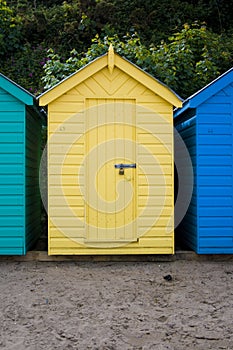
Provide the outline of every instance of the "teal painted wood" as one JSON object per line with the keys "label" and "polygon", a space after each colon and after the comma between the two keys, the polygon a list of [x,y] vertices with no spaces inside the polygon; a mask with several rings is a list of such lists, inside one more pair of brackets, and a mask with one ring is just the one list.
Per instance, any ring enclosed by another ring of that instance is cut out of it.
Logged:
{"label": "teal painted wood", "polygon": [[20,117],[21,116],[16,113],[11,111],[7,111],[7,115],[6,115],[4,110],[2,110],[4,109],[0,110],[0,118],[2,122],[19,122],[21,121]]}
{"label": "teal painted wood", "polygon": [[40,235],[40,223],[41,209],[39,191],[39,174],[41,127],[41,116],[36,107],[36,103],[34,97],[29,93],[7,78],[0,74],[0,254],[9,255],[21,255],[26,254],[27,250],[33,245]]}
{"label": "teal painted wood", "polygon": [[9,98],[14,98],[14,97],[20,101],[23,105],[34,105],[34,96],[24,89],[8,78],[0,73],[0,85],[3,90],[10,95]]}
{"label": "teal painted wood", "polygon": [[184,121],[188,124],[191,112],[196,115],[196,140],[185,142],[191,154],[196,147],[196,168],[195,166],[197,213],[195,223],[190,216],[191,204],[184,218],[182,223],[184,230],[180,233],[182,240],[199,254],[233,254],[233,68],[185,101],[183,108],[175,111],[174,116],[175,125],[179,131],[184,140],[186,140],[187,130]]}
{"label": "teal painted wood", "polygon": [[0,174],[0,185],[23,185],[25,188],[25,177],[23,173],[21,176],[19,174],[15,175],[10,175]]}
{"label": "teal painted wood", "polygon": [[[0,94],[0,171],[0,229],[0,253],[5,254],[18,253],[23,254],[25,253],[24,242],[24,225],[25,218],[24,195],[25,182],[24,169],[25,169],[24,162],[24,143],[23,132],[25,116],[24,110],[25,110],[24,104],[3,89],[1,83]],[[9,200],[13,194],[21,204],[16,205]],[[8,145],[12,145],[12,151],[14,148],[14,153],[7,154]],[[13,113],[18,115],[15,122],[11,121]],[[9,199],[3,202],[3,200],[6,196]],[[1,77],[0,81],[2,82],[3,78]]]}

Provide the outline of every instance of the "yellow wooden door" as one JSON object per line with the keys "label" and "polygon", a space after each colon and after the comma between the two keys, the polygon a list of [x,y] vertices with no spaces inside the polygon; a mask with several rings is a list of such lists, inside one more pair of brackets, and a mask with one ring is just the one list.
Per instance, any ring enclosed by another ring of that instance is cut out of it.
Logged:
{"label": "yellow wooden door", "polygon": [[[121,243],[131,242],[137,239],[137,234],[135,225],[136,213],[136,174],[137,170],[136,157],[136,152],[135,105],[135,100],[93,99],[86,99],[86,119],[85,150],[86,152],[84,165],[85,169],[85,210],[86,232],[86,243],[94,243],[112,245],[117,245]],[[119,164],[124,164],[125,168],[121,169]]]}

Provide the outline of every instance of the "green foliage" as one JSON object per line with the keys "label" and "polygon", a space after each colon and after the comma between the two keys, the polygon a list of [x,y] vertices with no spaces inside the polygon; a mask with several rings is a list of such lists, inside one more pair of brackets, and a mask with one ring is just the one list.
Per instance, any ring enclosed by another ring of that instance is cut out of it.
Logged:
{"label": "green foliage", "polygon": [[227,47],[225,38],[221,35],[216,34],[208,30],[205,25],[199,25],[196,23],[191,26],[186,24],[182,30],[170,37],[168,43],[164,42],[157,48],[151,48],[154,59],[154,69],[153,74],[158,76],[165,83],[176,91],[183,97],[185,97],[201,88],[226,70],[232,66],[232,51],[230,47]]}
{"label": "green foliage", "polygon": [[150,62],[150,52],[141,42],[137,34],[136,33],[132,35],[127,34],[123,39],[125,41],[121,41],[117,35],[111,36],[105,36],[102,40],[97,34],[92,41],[92,44],[85,53],[79,54],[74,48],[70,53],[70,57],[63,62],[60,56],[51,49],[49,49],[46,63],[44,66],[44,71],[45,73],[42,79],[44,84],[44,89],[49,89],[63,79],[76,71],[90,62],[94,59],[102,55],[108,51],[110,44],[113,44],[115,52],[116,52],[140,66],[144,64],[144,69],[146,64],[149,66]]}
{"label": "green foliage", "polygon": [[233,18],[231,14],[232,3],[228,0],[196,0],[192,1],[178,0],[129,0],[89,0],[87,1],[80,1],[82,7],[85,13],[94,21],[98,33],[101,31],[105,33],[106,26],[113,28],[116,33],[122,38],[126,32],[138,32],[144,44],[149,45],[153,43],[156,45],[170,36],[172,31],[177,30],[181,30],[184,23],[193,24],[196,20],[205,21],[208,27],[218,34],[231,30],[233,23]]}
{"label": "green foliage", "polygon": [[29,10],[24,11],[18,9],[18,13],[20,14],[22,20],[24,31],[24,39],[34,45],[41,43],[48,47],[53,47],[57,49],[55,50],[63,55],[74,47],[81,50],[87,47],[85,43],[92,41],[90,40],[96,33],[93,22],[82,10],[79,1],[63,1],[59,4],[55,4],[48,7],[40,4],[33,8],[33,2],[28,2]]}
{"label": "green foliage", "polygon": [[10,56],[8,55],[16,50],[20,49],[20,45],[22,37],[22,24],[19,16],[15,16],[13,10],[9,7],[7,6],[7,2],[2,0],[0,0],[0,58],[6,56]]}
{"label": "green foliage", "polygon": [[[185,96],[210,80],[230,67],[232,63],[233,39],[233,18],[231,14],[231,2],[224,0],[195,0],[191,1],[181,0],[83,0],[10,0],[6,1],[0,0],[0,66],[3,73],[34,93],[39,93],[42,88],[41,78],[43,75],[43,86],[49,87],[101,54],[107,51],[109,42],[113,42],[116,51],[166,83],[182,95]],[[197,20],[206,23],[209,30],[191,24]],[[189,29],[183,27],[183,23],[189,23]],[[43,63],[47,62],[44,75]],[[192,77],[192,85],[190,90],[191,83],[186,81]],[[52,48],[47,57],[48,48]]]}
{"label": "green foliage", "polygon": [[184,98],[202,87],[230,67],[232,63],[232,54],[230,50],[226,45],[224,37],[207,30],[206,26],[195,23],[191,26],[186,24],[182,30],[169,37],[167,42],[163,41],[158,47],[152,45],[148,48],[142,43],[137,33],[131,35],[127,34],[121,41],[117,35],[111,37],[107,36],[102,39],[97,35],[92,41],[92,44],[85,54],[78,54],[76,50],[72,50],[70,56],[67,60],[62,61],[60,56],[50,49],[48,53],[48,59],[44,67],[45,74],[42,79],[46,89],[50,88],[97,57],[107,52],[111,42],[113,44],[115,52],[125,57],[155,77],[159,79],[173,89]]}
{"label": "green foliage", "polygon": [[87,48],[92,38],[96,33],[92,28],[92,22],[81,10],[79,1],[34,1],[25,0],[9,1],[12,5],[8,7],[6,1],[0,0],[0,60],[1,72],[35,94],[41,92],[42,85],[41,80],[43,72],[42,68],[45,62],[47,51],[49,47],[55,47],[57,52],[65,58],[73,47],[81,51]]}
{"label": "green foliage", "polygon": [[16,52],[12,55],[6,60],[2,60],[1,67],[1,72],[7,76],[32,93],[36,95],[43,91],[43,85],[41,80],[43,75],[43,67],[46,61],[46,49],[41,45],[31,47],[28,43],[21,48],[21,50]]}

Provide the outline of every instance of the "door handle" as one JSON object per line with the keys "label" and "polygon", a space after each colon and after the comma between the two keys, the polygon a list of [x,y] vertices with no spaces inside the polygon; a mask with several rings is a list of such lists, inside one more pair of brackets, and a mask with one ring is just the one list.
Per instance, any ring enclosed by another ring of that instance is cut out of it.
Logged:
{"label": "door handle", "polygon": [[129,164],[125,164],[121,163],[119,164],[115,164],[115,168],[119,169],[119,175],[124,175],[124,168],[136,168],[136,163]]}
{"label": "door handle", "polygon": [[119,169],[128,168],[136,168],[136,163],[129,164],[125,164],[121,163],[119,164],[115,164],[115,168]]}

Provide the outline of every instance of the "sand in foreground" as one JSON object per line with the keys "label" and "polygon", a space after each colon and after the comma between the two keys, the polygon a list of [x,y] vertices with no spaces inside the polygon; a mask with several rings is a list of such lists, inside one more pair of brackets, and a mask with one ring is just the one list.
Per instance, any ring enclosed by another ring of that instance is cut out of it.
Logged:
{"label": "sand in foreground", "polygon": [[[84,350],[92,349],[99,350],[145,350],[149,349],[156,350],[233,349],[233,262],[203,262],[183,260],[165,263],[144,262],[140,263],[78,262],[47,263],[43,262],[0,262],[0,349],[33,350],[77,349]],[[171,274],[172,280],[168,281],[163,278]]]}

